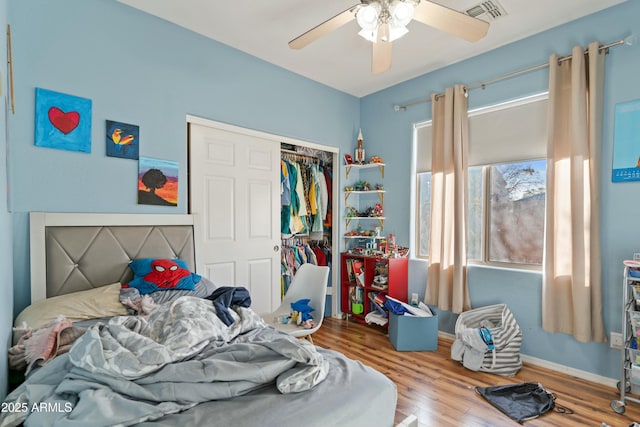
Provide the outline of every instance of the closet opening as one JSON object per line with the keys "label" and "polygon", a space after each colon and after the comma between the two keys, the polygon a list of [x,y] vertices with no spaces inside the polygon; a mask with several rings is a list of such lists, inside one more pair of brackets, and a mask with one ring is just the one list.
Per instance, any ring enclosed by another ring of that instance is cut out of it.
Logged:
{"label": "closet opening", "polygon": [[[305,263],[327,266],[333,270],[334,238],[333,233],[333,221],[335,205],[333,198],[334,191],[334,154],[325,150],[281,142],[281,250],[282,270],[281,297],[285,294],[298,268]],[[337,314],[333,305],[333,271],[331,271],[328,286],[328,298],[332,301],[327,301],[324,316]]]}

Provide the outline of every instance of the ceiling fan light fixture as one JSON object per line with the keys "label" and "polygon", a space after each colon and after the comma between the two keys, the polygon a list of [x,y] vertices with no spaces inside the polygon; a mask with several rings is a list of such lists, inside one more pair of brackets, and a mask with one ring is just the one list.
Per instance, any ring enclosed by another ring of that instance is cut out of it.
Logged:
{"label": "ceiling fan light fixture", "polygon": [[[485,36],[490,23],[440,4],[440,0],[361,0],[358,4],[354,5],[307,31],[289,42],[289,47],[293,49],[300,49],[328,33],[335,30],[352,21],[356,20],[361,29],[358,34],[368,41],[372,42],[372,73],[379,74],[389,69],[391,65],[392,42],[408,33],[407,25],[414,20],[461,38],[470,42],[474,42]],[[629,37],[624,43],[632,43],[634,37]],[[484,3],[498,2],[496,0],[488,0]]]}
{"label": "ceiling fan light fixture", "polygon": [[378,29],[376,28],[372,30],[363,29],[357,34],[359,35],[365,39],[369,41],[374,43],[377,41],[377,37]]}
{"label": "ceiling fan light fixture", "polygon": [[356,18],[359,26],[364,30],[369,30],[369,31],[377,29],[379,23],[379,19],[381,8],[379,3],[373,2],[359,9],[356,14]]}
{"label": "ceiling fan light fixture", "polygon": [[403,36],[409,32],[407,28],[403,26],[395,26],[391,24],[389,26],[388,36],[389,40],[387,41],[393,41]]}
{"label": "ceiling fan light fixture", "polygon": [[395,0],[390,3],[389,9],[391,24],[397,27],[404,27],[410,23],[413,18],[414,10],[414,3],[410,1]]}
{"label": "ceiling fan light fixture", "polygon": [[388,2],[372,1],[359,9],[356,14],[356,18],[361,30],[358,34],[365,39],[374,43],[378,41],[378,35],[381,41],[390,42],[399,38],[408,33],[406,26],[413,18],[414,2],[411,0],[395,0],[389,3]]}

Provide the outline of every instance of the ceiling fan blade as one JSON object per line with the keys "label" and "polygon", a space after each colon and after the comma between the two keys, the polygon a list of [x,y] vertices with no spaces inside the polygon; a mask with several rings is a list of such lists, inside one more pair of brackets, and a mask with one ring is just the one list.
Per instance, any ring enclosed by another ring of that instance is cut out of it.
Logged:
{"label": "ceiling fan blade", "polygon": [[484,37],[488,31],[489,23],[449,8],[426,0],[422,0],[414,10],[414,19],[427,25],[459,37],[471,42],[474,42]]}
{"label": "ceiling fan blade", "polygon": [[372,44],[372,74],[378,74],[386,71],[391,67],[392,51],[392,44],[388,39],[388,23],[382,23],[378,29],[377,37],[377,41]]}
{"label": "ceiling fan blade", "polygon": [[294,39],[288,43],[290,48],[295,49],[301,49],[319,38],[355,19],[355,9],[361,5],[361,2],[355,5],[338,14],[320,24]]}

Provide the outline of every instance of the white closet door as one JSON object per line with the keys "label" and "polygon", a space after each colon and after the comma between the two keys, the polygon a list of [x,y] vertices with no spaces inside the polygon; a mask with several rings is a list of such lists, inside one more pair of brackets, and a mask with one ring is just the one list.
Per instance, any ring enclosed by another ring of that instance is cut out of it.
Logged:
{"label": "white closet door", "polygon": [[220,286],[245,286],[251,294],[253,310],[260,313],[273,311],[280,303],[280,142],[247,134],[190,123],[190,180],[190,211],[195,216],[196,271]]}

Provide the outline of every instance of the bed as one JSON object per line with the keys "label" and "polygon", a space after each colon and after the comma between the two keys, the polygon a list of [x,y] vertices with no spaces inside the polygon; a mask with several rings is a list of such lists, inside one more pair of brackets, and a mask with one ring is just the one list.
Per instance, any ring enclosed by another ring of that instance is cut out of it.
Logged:
{"label": "bed", "polygon": [[[182,260],[190,268],[195,265],[193,218],[188,215],[90,214],[30,213],[30,228],[32,305],[18,316],[17,326],[26,326],[34,337],[41,329],[18,321],[45,322],[74,322],[63,331],[76,331],[68,350],[29,366],[25,381],[6,397],[0,417],[0,426],[25,425],[89,425],[208,426],[389,426],[393,425],[397,395],[396,387],[386,376],[337,352],[313,346],[309,341],[295,338],[268,326],[248,306],[229,306],[232,325],[222,323],[210,300],[185,290],[182,296],[160,301],[138,312],[122,305],[120,283],[132,283],[136,280],[129,262],[142,259]],[[224,285],[207,283],[211,289],[221,290]],[[175,290],[163,290],[162,295],[182,292]]]}

